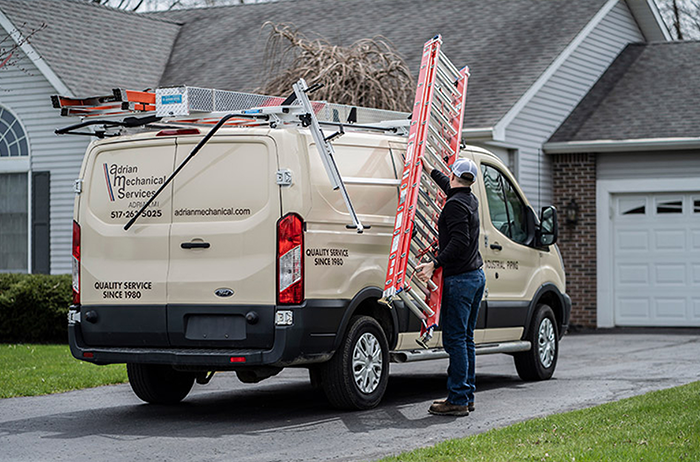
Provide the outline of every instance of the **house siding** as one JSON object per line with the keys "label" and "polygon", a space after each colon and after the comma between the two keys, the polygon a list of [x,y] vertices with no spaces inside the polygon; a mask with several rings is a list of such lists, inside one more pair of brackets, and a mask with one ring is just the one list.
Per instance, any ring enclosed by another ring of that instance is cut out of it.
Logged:
{"label": "house siding", "polygon": [[15,113],[23,125],[28,137],[30,148],[30,167],[33,172],[50,171],[50,270],[52,274],[70,273],[71,269],[70,255],[71,251],[73,204],[74,200],[73,183],[78,176],[84,153],[89,142],[86,138],[69,136],[58,137],[53,133],[56,128],[70,124],[69,120],[60,117],[58,110],[52,108],[50,96],[58,92],[26,56],[22,55],[19,59],[19,65],[5,68],[0,71],[0,104],[8,108]]}
{"label": "house siding", "polygon": [[553,197],[553,167],[551,158],[542,154],[541,148],[591,88],[626,45],[631,42],[643,41],[644,38],[626,4],[626,2],[618,2],[547,81],[537,93],[523,108],[505,129],[505,142],[519,147],[515,169],[518,173],[521,186],[535,208],[552,203]]}
{"label": "house siding", "polygon": [[[685,151],[610,153],[598,154],[597,161],[598,179],[604,180],[625,179],[663,179],[686,178],[700,178],[700,150],[683,150]],[[700,183],[697,188],[700,190]]]}

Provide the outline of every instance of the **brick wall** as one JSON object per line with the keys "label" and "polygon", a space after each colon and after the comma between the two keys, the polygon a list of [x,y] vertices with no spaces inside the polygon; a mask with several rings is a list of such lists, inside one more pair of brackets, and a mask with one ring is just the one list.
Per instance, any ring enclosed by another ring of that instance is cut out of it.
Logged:
{"label": "brick wall", "polygon": [[[554,204],[558,211],[559,223],[559,238],[558,243],[564,262],[566,273],[567,292],[572,300],[572,308],[570,326],[575,327],[596,327],[597,282],[596,261],[596,159],[594,154],[562,154],[553,156],[553,182]],[[579,217],[576,225],[566,224],[566,207],[572,199],[579,205]]]}

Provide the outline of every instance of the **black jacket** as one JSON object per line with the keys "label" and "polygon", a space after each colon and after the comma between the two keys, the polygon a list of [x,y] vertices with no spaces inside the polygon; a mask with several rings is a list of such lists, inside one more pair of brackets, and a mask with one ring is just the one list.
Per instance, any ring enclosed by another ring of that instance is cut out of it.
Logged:
{"label": "black jacket", "polygon": [[475,270],[483,266],[483,262],[478,247],[480,224],[478,212],[478,200],[472,193],[470,187],[451,188],[449,178],[434,168],[431,172],[431,176],[438,185],[447,195],[447,200],[438,219],[439,251],[436,260],[436,267],[443,267],[443,278]]}

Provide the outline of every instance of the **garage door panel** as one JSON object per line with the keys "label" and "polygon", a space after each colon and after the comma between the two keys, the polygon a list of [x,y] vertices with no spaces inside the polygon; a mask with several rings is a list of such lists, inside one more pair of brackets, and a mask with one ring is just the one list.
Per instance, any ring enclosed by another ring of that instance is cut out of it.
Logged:
{"label": "garage door panel", "polygon": [[691,233],[691,250],[693,251],[700,252],[700,230],[692,230]]}
{"label": "garage door panel", "polygon": [[685,298],[660,298],[655,299],[655,307],[654,314],[660,325],[667,325],[669,321],[682,322],[686,320],[687,316],[687,302]]}
{"label": "garage door panel", "polygon": [[613,217],[613,280],[615,324],[623,326],[700,326],[700,192],[688,194],[624,194],[616,196],[616,212]]}
{"label": "garage door panel", "polygon": [[692,319],[696,321],[700,321],[700,298],[693,298],[691,302],[692,309],[691,312]]}
{"label": "garage door panel", "polygon": [[669,230],[659,230],[654,233],[655,250],[664,251],[684,251],[686,248],[686,242],[685,231]]}
{"label": "garage door panel", "polygon": [[686,265],[682,264],[657,264],[654,269],[655,277],[655,283],[657,287],[684,287],[686,284],[686,276],[687,272]]}
{"label": "garage door panel", "polygon": [[618,279],[619,285],[624,287],[635,286],[641,286],[648,285],[650,281],[649,276],[649,266],[646,264],[621,264],[617,266]]}
{"label": "garage door panel", "polygon": [[617,299],[617,303],[619,319],[628,322],[640,322],[649,319],[651,315],[651,308],[649,298],[619,297]]}
{"label": "garage door panel", "polygon": [[649,249],[649,234],[647,231],[629,230],[620,229],[617,235],[616,247],[618,251],[625,252],[630,252],[645,251]]}
{"label": "garage door panel", "polygon": [[692,267],[692,281],[694,286],[700,286],[700,264],[693,264]]}

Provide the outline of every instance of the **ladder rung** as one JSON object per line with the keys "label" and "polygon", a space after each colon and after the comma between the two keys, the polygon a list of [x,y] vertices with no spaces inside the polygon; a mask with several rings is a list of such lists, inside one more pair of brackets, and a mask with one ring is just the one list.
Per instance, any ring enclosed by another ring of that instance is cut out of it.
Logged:
{"label": "ladder rung", "polygon": [[423,239],[425,242],[418,242],[425,247],[429,246],[431,241],[434,240],[434,235],[430,235],[426,229],[424,229],[419,225],[415,223],[413,229],[415,229],[417,234],[413,236],[413,240],[419,239]]}
{"label": "ladder rung", "polygon": [[419,258],[432,250],[432,246],[428,246],[423,250],[422,250],[415,245],[415,242],[411,242],[410,245],[410,250],[416,258]]}
{"label": "ladder rung", "polygon": [[426,144],[426,150],[423,152],[428,152],[431,157],[433,161],[437,163],[436,168],[444,174],[448,174],[449,169],[448,169],[444,159],[439,156],[435,148],[430,144]]}
{"label": "ladder rung", "polygon": [[434,96],[436,94],[444,106],[448,107],[449,110],[453,111],[453,116],[459,113],[458,108],[454,106],[454,100],[447,95],[443,89],[442,85],[439,84],[435,86]]}
{"label": "ladder rung", "polygon": [[440,51],[438,55],[439,56],[438,61],[438,65],[444,66],[449,73],[453,74],[455,81],[460,80],[462,76],[459,71],[449,59]]}
{"label": "ladder rung", "polygon": [[[436,131],[432,124],[428,124],[429,133],[431,134],[433,138],[437,139],[440,145],[448,152],[452,153],[453,151],[451,147],[447,141]],[[427,138],[430,140],[430,137]]]}
{"label": "ladder rung", "polygon": [[421,189],[420,191],[419,189],[419,193],[435,212],[439,214],[441,210],[438,206],[426,192]]}
{"label": "ladder rung", "polygon": [[433,176],[431,176],[425,175],[421,176],[421,186],[436,193],[437,196],[437,190],[439,187],[435,182],[435,180],[431,177]]}
{"label": "ladder rung", "polygon": [[[447,144],[447,146],[450,146],[451,141],[455,136],[449,133],[448,133],[444,126],[439,123],[436,119],[431,117],[429,121],[429,126],[432,127],[433,132],[439,136],[439,138]],[[453,150],[449,149],[450,153]]]}
{"label": "ladder rung", "polygon": [[434,202],[428,197],[421,195],[418,199],[418,206],[419,206],[418,210],[425,214],[432,223],[437,223],[439,214],[435,210],[434,205],[433,207]]}
{"label": "ladder rung", "polygon": [[455,97],[459,97],[460,93],[459,92],[454,84],[456,80],[451,80],[445,72],[444,68],[438,65],[437,70],[436,77],[441,84],[442,88],[447,88],[451,94]]}
{"label": "ladder rung", "polygon": [[418,203],[419,207],[418,209],[428,217],[433,223],[437,223],[437,217],[439,216],[439,212],[435,210],[435,202],[429,195],[421,194],[420,195],[421,191],[419,191]]}
{"label": "ladder rung", "polygon": [[428,318],[420,309],[419,310],[404,291],[398,292],[398,297],[404,302],[405,306],[411,310],[418,318],[424,321]]}
{"label": "ladder rung", "polygon": [[[453,120],[459,115],[457,110],[450,102],[446,102],[439,98],[433,99],[433,104],[435,108],[439,109],[440,113],[448,120]],[[444,95],[442,91],[436,91],[435,94]]]}
{"label": "ladder rung", "polygon": [[429,297],[431,292],[425,284],[416,277],[416,278],[411,277],[411,286],[412,288],[416,288],[422,293],[424,297]]}
{"label": "ladder rung", "polygon": [[433,102],[431,113],[431,115],[436,115],[439,123],[446,128],[450,132],[450,136],[456,136],[457,132],[450,122],[441,111],[439,107],[437,107]]}
{"label": "ladder rung", "polygon": [[433,310],[427,305],[423,299],[424,295],[417,293],[414,289],[410,289],[409,292],[410,296],[415,300],[417,304],[424,313],[429,316],[433,316],[434,314]]}
{"label": "ladder rung", "polygon": [[[417,267],[417,263],[411,258],[409,256],[408,260],[408,264],[415,273],[415,268]],[[429,280],[428,283],[428,287],[430,291],[434,291],[438,289],[437,285],[431,280]]]}
{"label": "ladder rung", "polygon": [[430,232],[431,232],[433,236],[437,236],[438,232],[433,223],[431,223],[421,212],[420,214],[418,210],[416,210],[415,217],[423,223]]}

